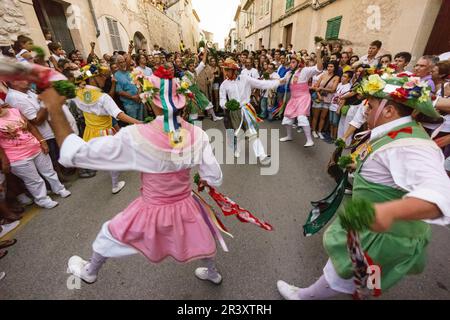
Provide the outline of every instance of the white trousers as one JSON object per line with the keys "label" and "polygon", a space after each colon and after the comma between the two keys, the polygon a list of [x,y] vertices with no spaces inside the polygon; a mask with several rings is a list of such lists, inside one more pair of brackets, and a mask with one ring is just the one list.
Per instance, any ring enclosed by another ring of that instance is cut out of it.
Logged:
{"label": "white trousers", "polygon": [[41,176],[41,174],[50,185],[53,192],[58,193],[66,188],[61,183],[54,169],[50,156],[41,152],[40,154],[32,159],[11,164],[11,172],[23,181],[27,189],[37,202],[38,200],[44,201],[47,197],[47,189],[44,181]]}
{"label": "white trousers", "polygon": [[137,254],[139,253],[136,249],[121,242],[115,239],[111,234],[109,230],[109,226],[110,220],[109,222],[104,223],[96,239],[93,244],[93,251],[97,253],[106,258],[119,258]]}
{"label": "white trousers", "polygon": [[228,129],[227,132],[227,145],[231,147],[235,142],[235,150],[241,153],[241,145],[245,147],[245,138],[248,137],[249,139],[249,145],[255,156],[257,158],[263,159],[267,157],[267,155],[262,142],[257,135],[251,135],[249,131],[245,132],[241,130],[238,136],[239,137],[235,137],[234,130]]}
{"label": "white trousers", "polygon": [[339,276],[336,271],[330,259],[326,265],[323,270],[325,278],[328,283],[333,290],[339,292],[347,294],[352,294],[355,292],[356,288],[353,278],[351,279],[344,279]]}

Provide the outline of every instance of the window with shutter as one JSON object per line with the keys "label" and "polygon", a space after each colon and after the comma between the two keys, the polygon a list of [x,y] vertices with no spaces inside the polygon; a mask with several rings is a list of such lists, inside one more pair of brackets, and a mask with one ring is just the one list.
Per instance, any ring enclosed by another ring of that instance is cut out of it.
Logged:
{"label": "window with shutter", "polygon": [[118,21],[114,20],[110,18],[106,17],[107,24],[112,46],[114,51],[122,51],[123,49],[118,25]]}
{"label": "window with shutter", "polygon": [[326,39],[329,40],[335,40],[339,38],[340,29],[342,20],[342,16],[341,16],[328,20],[327,22]]}
{"label": "window with shutter", "polygon": [[288,11],[294,7],[294,0],[286,0],[286,11]]}

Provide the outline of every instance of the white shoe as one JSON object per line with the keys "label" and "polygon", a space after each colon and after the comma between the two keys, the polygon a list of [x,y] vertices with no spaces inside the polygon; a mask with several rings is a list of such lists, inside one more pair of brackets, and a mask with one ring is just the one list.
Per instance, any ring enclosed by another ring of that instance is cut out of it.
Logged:
{"label": "white shoe", "polygon": [[114,194],[118,194],[125,186],[127,184],[123,181],[119,181],[121,182],[118,182],[117,186],[112,189],[112,193]]}
{"label": "white shoe", "polygon": [[286,137],[282,138],[278,141],[282,142],[286,142],[293,141],[293,139],[289,137]]}
{"label": "white shoe", "polygon": [[316,131],[313,131],[312,133],[313,137],[317,139],[318,137],[319,139],[319,136]]}
{"label": "white shoe", "polygon": [[2,280],[6,277],[6,273],[4,272],[0,272],[0,280]]}
{"label": "white shoe", "polygon": [[71,192],[66,189],[63,189],[63,190],[57,193],[57,194],[63,198],[69,198],[67,197],[71,196]]}
{"label": "white shoe", "polygon": [[271,163],[271,157],[269,156],[264,157],[266,158],[261,158],[260,161],[261,164],[265,166],[270,165]]}
{"label": "white shoe", "polygon": [[297,130],[298,133],[303,133],[304,131],[302,127],[298,127]]}
{"label": "white shoe", "polygon": [[289,300],[300,300],[299,295],[299,288],[292,286],[285,282],[281,280],[277,282],[277,287],[279,292],[283,297],[284,299]]}
{"label": "white shoe", "polygon": [[198,279],[206,281],[209,281],[217,285],[219,285],[221,284],[223,279],[220,273],[216,271],[214,272],[210,272],[209,273],[208,268],[200,267],[202,268],[197,268],[195,271],[195,275]]}
{"label": "white shoe", "polygon": [[240,158],[240,152],[239,151],[235,151],[234,153],[234,157],[236,158]]}
{"label": "white shoe", "polygon": [[17,201],[23,206],[28,206],[34,204],[33,199],[30,198],[24,193],[21,194],[17,196]]}
{"label": "white shoe", "polygon": [[321,132],[319,132],[318,135],[321,140],[325,140],[325,138]]}
{"label": "white shoe", "polygon": [[314,141],[310,141],[308,142],[303,146],[306,148],[313,147],[315,145]]}
{"label": "white shoe", "polygon": [[76,256],[72,256],[69,260],[68,262],[68,266],[67,273],[70,273],[79,278],[85,282],[89,284],[96,282],[98,276],[94,275],[89,275],[86,268],[89,263],[81,258],[81,257]]}
{"label": "white shoe", "polygon": [[344,194],[347,195],[353,195],[353,190],[351,189],[345,189],[345,190]]}
{"label": "white shoe", "polygon": [[215,122],[220,121],[224,119],[223,117],[216,116],[214,117],[213,118],[214,123]]}
{"label": "white shoe", "polygon": [[1,238],[19,226],[20,222],[21,221],[15,221],[15,222],[8,224],[2,225],[2,231],[0,233],[0,238]]}
{"label": "white shoe", "polygon": [[46,199],[38,201],[35,201],[36,204],[41,207],[47,209],[52,209],[59,205],[59,203],[55,201],[54,201],[49,197],[46,198]]}

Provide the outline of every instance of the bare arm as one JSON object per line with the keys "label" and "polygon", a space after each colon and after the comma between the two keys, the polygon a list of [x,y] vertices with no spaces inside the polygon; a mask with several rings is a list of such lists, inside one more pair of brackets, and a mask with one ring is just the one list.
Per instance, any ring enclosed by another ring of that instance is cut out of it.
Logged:
{"label": "bare arm", "polygon": [[390,228],[395,221],[403,221],[424,220],[428,219],[431,220],[439,218],[443,215],[442,214],[438,206],[432,203],[416,198],[405,198],[407,199],[393,201],[375,205],[375,212],[376,220],[371,229],[377,232],[385,232],[390,229]]}
{"label": "bare arm", "polygon": [[123,112],[117,116],[117,119],[123,122],[130,124],[142,124],[142,122],[131,117],[127,115]]}
{"label": "bare arm", "polygon": [[47,120],[48,120],[48,110],[45,108],[41,108],[37,113],[36,118],[30,121],[33,125],[38,126],[40,125]]}
{"label": "bare arm", "polygon": [[49,153],[49,149],[47,143],[39,131],[33,124],[32,122],[23,118],[23,120],[27,122],[27,130],[38,140],[41,145],[41,148],[44,154],[48,154]]}

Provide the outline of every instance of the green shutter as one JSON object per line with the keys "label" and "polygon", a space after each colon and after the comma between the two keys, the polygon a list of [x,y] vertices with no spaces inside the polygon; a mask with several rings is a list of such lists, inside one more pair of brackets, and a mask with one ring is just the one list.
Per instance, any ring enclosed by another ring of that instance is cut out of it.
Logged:
{"label": "green shutter", "polygon": [[289,9],[293,8],[294,4],[294,0],[286,0],[286,11],[291,10]]}
{"label": "green shutter", "polygon": [[327,25],[326,38],[328,40],[335,40],[339,38],[340,29],[342,20],[342,16],[340,16],[335,18],[334,18],[327,21]]}

